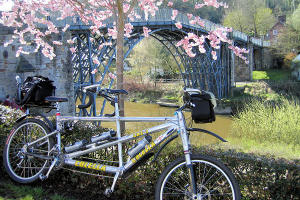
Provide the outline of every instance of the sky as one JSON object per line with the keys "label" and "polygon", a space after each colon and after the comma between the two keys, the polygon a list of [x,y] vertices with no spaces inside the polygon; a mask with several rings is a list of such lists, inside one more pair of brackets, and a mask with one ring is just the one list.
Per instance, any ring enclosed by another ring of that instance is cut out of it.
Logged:
{"label": "sky", "polygon": [[13,5],[13,4],[12,0],[0,0],[0,11],[9,11]]}

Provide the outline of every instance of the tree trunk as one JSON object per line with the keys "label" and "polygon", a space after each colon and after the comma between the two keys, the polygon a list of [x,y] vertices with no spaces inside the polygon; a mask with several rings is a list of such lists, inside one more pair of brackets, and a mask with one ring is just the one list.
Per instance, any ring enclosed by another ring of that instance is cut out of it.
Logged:
{"label": "tree trunk", "polygon": [[[123,89],[123,70],[124,52],[123,48],[124,44],[124,31],[125,25],[124,20],[123,1],[124,0],[117,0],[117,5],[118,13],[116,26],[117,32],[116,58],[117,78],[117,89]],[[124,116],[124,96],[120,94],[119,104],[119,108],[120,116]],[[125,129],[125,122],[121,122],[121,132],[124,133]]]}

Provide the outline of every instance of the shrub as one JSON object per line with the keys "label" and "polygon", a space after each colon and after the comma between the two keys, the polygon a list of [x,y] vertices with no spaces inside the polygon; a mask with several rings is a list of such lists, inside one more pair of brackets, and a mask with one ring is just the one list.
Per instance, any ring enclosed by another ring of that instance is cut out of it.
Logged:
{"label": "shrub", "polygon": [[286,69],[290,69],[291,67],[292,60],[297,56],[297,54],[292,52],[287,54],[286,54],[284,58],[284,62],[283,67]]}
{"label": "shrub", "polygon": [[9,132],[12,128],[13,126],[15,121],[24,114],[20,110],[16,110],[6,106],[0,105],[0,152],[2,156],[2,152],[4,145],[5,140]]}
{"label": "shrub", "polygon": [[270,141],[280,143],[298,145],[300,144],[300,128],[299,124],[300,114],[300,106],[298,101],[294,100],[289,100],[283,97],[282,97],[280,101],[265,101],[257,99],[252,99],[244,108],[241,112],[237,113],[234,118],[232,130],[234,136],[252,139],[258,141]]}
{"label": "shrub", "polygon": [[[210,147],[195,148],[192,152],[216,157],[226,164],[233,172],[240,186],[243,199],[297,199],[300,183],[300,176],[299,172],[300,166],[300,160],[295,160],[291,161],[269,157],[251,154],[239,153],[233,150],[214,149]],[[182,148],[177,146],[171,146],[163,151],[161,155],[155,163],[150,163],[151,159],[144,165],[139,168],[136,172],[132,173],[129,177],[118,182],[116,186],[116,190],[112,195],[111,199],[154,199],[154,194],[156,182],[164,167],[179,156],[183,156]],[[58,191],[71,192],[78,199],[93,199],[100,196],[105,189],[110,186],[112,181],[98,177],[77,174],[67,171],[59,171],[51,175],[44,185],[47,187],[55,186],[52,190]]]}
{"label": "shrub", "polygon": [[[297,199],[299,196],[300,176],[299,172],[300,168],[300,160],[291,160],[277,159],[270,157],[241,153],[231,150],[214,149],[210,147],[193,148],[193,152],[216,157],[226,164],[233,172],[239,183],[244,199]],[[113,194],[112,199],[154,199],[154,191],[156,182],[163,169],[172,161],[178,157],[183,156],[182,147],[169,145],[162,153],[156,162],[150,163],[151,159],[130,176],[124,180],[118,182],[116,190]],[[75,199],[98,199],[106,188],[111,186],[112,181],[101,177],[88,176],[85,174],[80,174],[65,170],[56,170],[51,173],[49,178],[42,184],[35,184],[39,187],[42,186],[50,193],[56,193],[68,195],[72,194]],[[104,130],[89,123],[85,124],[77,123],[72,130],[68,130],[69,134],[64,136],[66,141],[79,137],[88,137]],[[6,108],[0,107],[1,111],[1,119],[5,119],[1,125],[6,131],[1,130],[1,136],[6,137],[11,127],[14,120],[19,114]],[[96,162],[103,163],[99,159],[104,158],[108,159],[116,157],[118,153],[114,147],[106,151],[99,151],[89,156],[98,159]],[[7,179],[7,174],[0,170],[0,177]],[[2,155],[2,149],[0,149],[0,155]],[[90,173],[92,171],[84,171]],[[294,102],[294,105],[299,105]],[[73,168],[68,169],[75,170]]]}

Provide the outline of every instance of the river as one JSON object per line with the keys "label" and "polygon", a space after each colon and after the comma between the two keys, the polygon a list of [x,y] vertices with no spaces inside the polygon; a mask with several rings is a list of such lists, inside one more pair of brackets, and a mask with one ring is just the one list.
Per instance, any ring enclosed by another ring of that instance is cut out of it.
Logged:
{"label": "river", "polygon": [[[125,116],[132,117],[136,116],[137,117],[149,117],[168,116],[172,116],[177,108],[162,107],[156,104],[146,104],[130,102],[125,102]],[[211,123],[201,124],[197,124],[193,123],[193,127],[205,129],[216,133],[226,139],[229,134],[232,122],[232,118],[229,116],[218,115],[215,122]],[[208,144],[216,143],[218,140],[213,137],[203,133],[199,133],[193,132],[191,135],[191,143],[195,145]],[[136,123],[138,122],[126,122],[126,132],[130,133],[134,133],[155,125],[159,123],[149,122],[151,123],[142,122]],[[102,122],[102,127],[112,128],[116,130],[115,124],[111,122]],[[105,108],[105,113],[112,113],[114,108],[111,105],[107,104]],[[191,121],[190,117],[191,113],[186,111],[185,115],[188,123]],[[101,100],[97,98],[97,105],[102,105]]]}

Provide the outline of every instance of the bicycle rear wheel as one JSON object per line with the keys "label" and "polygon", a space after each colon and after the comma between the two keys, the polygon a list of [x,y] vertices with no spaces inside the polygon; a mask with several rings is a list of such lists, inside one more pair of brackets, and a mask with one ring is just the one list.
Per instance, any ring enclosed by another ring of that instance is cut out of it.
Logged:
{"label": "bicycle rear wheel", "polygon": [[238,185],[231,171],[223,164],[219,161],[211,157],[200,155],[192,155],[191,160],[195,174],[196,182],[197,194],[193,194],[189,176],[188,169],[186,166],[186,162],[184,157],[178,159],[173,162],[168,166],[166,168],[161,175],[157,183],[156,188],[155,196],[156,200],[187,199],[215,200],[216,199],[224,200],[228,199],[239,200],[240,198],[240,190]]}
{"label": "bicycle rear wheel", "polygon": [[5,168],[11,178],[15,181],[21,183],[29,183],[34,181],[39,178],[39,176],[48,165],[48,160],[45,158],[49,156],[50,151],[53,146],[53,138],[47,138],[29,147],[25,145],[37,139],[46,135],[50,132],[48,127],[43,121],[36,119],[31,118],[20,122],[13,128],[8,137],[6,141],[5,146],[3,153],[3,159]]}

